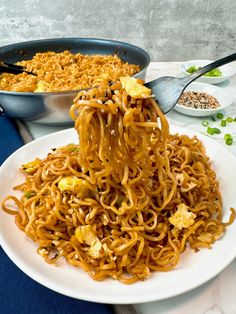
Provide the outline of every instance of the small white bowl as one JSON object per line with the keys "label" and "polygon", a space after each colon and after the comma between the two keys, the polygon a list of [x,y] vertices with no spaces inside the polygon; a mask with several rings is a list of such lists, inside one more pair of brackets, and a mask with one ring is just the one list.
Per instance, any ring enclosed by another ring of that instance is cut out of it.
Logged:
{"label": "small white bowl", "polygon": [[199,109],[186,107],[177,103],[174,109],[179,112],[186,115],[191,116],[200,117],[209,116],[214,114],[224,109],[232,104],[233,100],[231,95],[223,89],[219,87],[209,84],[194,82],[189,85],[185,90],[185,92],[189,91],[196,92],[204,92],[216,98],[218,101],[220,105],[218,108],[212,109]]}
{"label": "small white bowl", "polygon": [[[233,69],[235,68],[229,65],[231,64],[226,64],[226,65],[219,67],[219,68],[222,73],[222,75],[218,77],[212,77],[202,76],[196,80],[199,82],[213,84],[218,84],[226,80],[227,80],[236,73],[236,69]],[[205,65],[212,63],[214,61],[208,60],[191,60],[184,62],[181,66],[181,70],[185,75],[189,74],[187,71],[188,68],[192,66],[201,67],[202,67]]]}

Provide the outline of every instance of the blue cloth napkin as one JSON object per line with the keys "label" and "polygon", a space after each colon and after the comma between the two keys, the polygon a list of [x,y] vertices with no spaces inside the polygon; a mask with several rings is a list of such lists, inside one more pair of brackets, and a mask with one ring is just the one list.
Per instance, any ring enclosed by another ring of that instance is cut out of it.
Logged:
{"label": "blue cloth napkin", "polygon": [[[64,296],[48,289],[34,281],[26,275],[19,269],[15,265],[7,256],[0,247],[0,313],[9,314],[75,314],[112,314],[113,312],[112,307],[108,305],[82,301]],[[23,145],[23,142],[17,131],[14,122],[4,116],[0,116],[0,166],[6,158],[17,149]]]}
{"label": "blue cloth napkin", "polygon": [[17,129],[13,121],[2,115],[2,117],[0,114],[0,166],[4,161],[4,160],[16,150],[24,144],[23,141],[17,131]]}

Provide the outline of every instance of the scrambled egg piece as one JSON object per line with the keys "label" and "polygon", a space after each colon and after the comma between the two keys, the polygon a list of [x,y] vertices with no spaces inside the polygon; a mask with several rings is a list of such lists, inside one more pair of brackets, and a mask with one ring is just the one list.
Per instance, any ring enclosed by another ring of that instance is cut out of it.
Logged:
{"label": "scrambled egg piece", "polygon": [[122,83],[122,88],[126,90],[127,94],[133,98],[147,98],[151,97],[151,89],[150,89],[143,85],[143,81],[142,80],[131,77],[120,77],[121,85]]}
{"label": "scrambled egg piece", "polygon": [[182,192],[186,192],[191,190],[192,189],[197,186],[193,181],[192,183],[190,179],[189,181],[189,177],[184,173],[177,173],[176,176],[177,181],[180,186]]}
{"label": "scrambled egg piece", "polygon": [[89,191],[89,188],[85,180],[81,178],[77,178],[76,176],[70,176],[63,178],[59,181],[58,186],[58,188],[62,191],[67,191],[76,192],[78,197],[86,197]]}
{"label": "scrambled egg piece", "polygon": [[40,159],[36,158],[36,159],[32,161],[22,165],[21,169],[25,172],[31,174],[35,172],[39,167],[40,163]]}
{"label": "scrambled egg piece", "polygon": [[212,234],[208,232],[203,232],[205,233],[202,233],[197,237],[199,241],[200,240],[202,242],[210,244],[208,243],[212,243]]}
{"label": "scrambled egg piece", "polygon": [[38,81],[36,89],[35,88],[34,92],[45,92],[49,90],[50,90],[50,86],[47,82],[43,81]]}
{"label": "scrambled egg piece", "polygon": [[183,203],[182,203],[177,206],[177,210],[169,219],[170,223],[180,230],[183,228],[187,228],[193,224],[194,224],[194,218],[196,218],[196,215],[193,213],[188,211],[188,206],[187,206]]}
{"label": "scrambled egg piece", "polygon": [[204,232],[202,233],[197,237],[199,241],[204,242],[208,244],[212,244],[213,243],[217,240],[223,236],[224,232],[223,227],[221,227],[220,230],[216,231],[218,232],[213,234],[209,232]]}
{"label": "scrambled egg piece", "polygon": [[89,253],[94,259],[101,257],[102,249],[102,244],[94,232],[92,227],[91,225],[87,225],[85,226],[81,226],[77,227],[75,231],[75,235],[77,239],[80,243],[85,243],[89,245],[90,246]]}

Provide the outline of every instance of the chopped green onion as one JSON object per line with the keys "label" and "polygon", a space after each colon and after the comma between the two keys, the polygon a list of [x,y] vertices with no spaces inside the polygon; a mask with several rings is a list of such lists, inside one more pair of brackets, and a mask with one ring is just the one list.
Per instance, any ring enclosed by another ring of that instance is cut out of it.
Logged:
{"label": "chopped green onion", "polygon": [[232,117],[228,117],[227,116],[226,121],[231,123],[232,121],[233,123],[233,118]]}
{"label": "chopped green onion", "polygon": [[232,135],[227,133],[224,135],[224,138],[225,140],[233,137],[232,136]]}
{"label": "chopped green onion", "polygon": [[[204,74],[204,76],[211,77],[217,77],[222,76],[222,73],[219,68],[215,68]],[[195,72],[202,67],[197,67],[193,65],[194,66],[190,66],[186,71],[191,74]]]}
{"label": "chopped green onion", "polygon": [[209,127],[207,129],[207,133],[211,135],[214,135],[214,131],[213,128]]}
{"label": "chopped green onion", "polygon": [[79,148],[74,148],[72,152],[79,152]]}
{"label": "chopped green onion", "polygon": [[227,134],[224,135],[225,144],[230,146],[231,144],[232,146],[233,140],[232,135],[227,133]]}
{"label": "chopped green onion", "polygon": [[213,128],[214,134],[220,134],[221,132],[221,130],[217,128]]}
{"label": "chopped green onion", "polygon": [[224,127],[226,126],[226,120],[221,120],[221,126]]}
{"label": "chopped green onion", "polygon": [[229,138],[225,139],[225,144],[230,146],[230,144],[231,146],[233,142],[233,138]]}
{"label": "chopped green onion", "polygon": [[211,77],[217,77],[222,76],[222,74],[220,70],[221,69],[215,68],[217,69],[213,69],[208,72],[205,74],[204,75],[204,76]]}
{"label": "chopped green onion", "polygon": [[236,122],[236,116],[234,119],[234,122]]}
{"label": "chopped green onion", "polygon": [[209,123],[207,120],[203,120],[202,123],[203,126],[206,127],[210,124]]}
{"label": "chopped green onion", "polygon": [[218,134],[222,133],[221,132],[221,130],[217,128],[213,128],[209,127],[207,129],[207,133],[211,135]]}
{"label": "chopped green onion", "polygon": [[216,119],[214,115],[212,116],[211,117],[212,121],[216,121]]}
{"label": "chopped green onion", "polygon": [[36,196],[36,192],[34,191],[28,191],[24,193],[24,196],[28,199],[34,196]]}
{"label": "chopped green onion", "polygon": [[219,112],[218,112],[216,116],[218,119],[223,119],[224,117],[223,113]]}
{"label": "chopped green onion", "polygon": [[198,67],[197,67],[193,65],[194,66],[190,66],[186,71],[191,74],[197,71],[198,69]]}
{"label": "chopped green onion", "polygon": [[79,148],[77,147],[69,147],[68,150],[69,153],[76,152],[80,151],[79,150]]}

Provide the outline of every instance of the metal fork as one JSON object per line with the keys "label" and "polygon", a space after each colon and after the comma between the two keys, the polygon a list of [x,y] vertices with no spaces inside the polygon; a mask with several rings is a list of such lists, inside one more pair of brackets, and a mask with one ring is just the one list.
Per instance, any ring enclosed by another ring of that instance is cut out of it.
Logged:
{"label": "metal fork", "polygon": [[168,113],[177,103],[181,95],[187,86],[192,82],[204,74],[213,69],[236,60],[236,53],[233,54],[213,62],[199,69],[195,72],[189,75],[179,78],[168,76],[161,77],[152,81],[145,83],[145,86],[151,89],[153,94],[161,109],[164,114]]}

